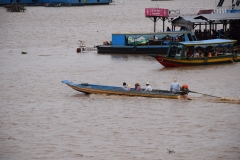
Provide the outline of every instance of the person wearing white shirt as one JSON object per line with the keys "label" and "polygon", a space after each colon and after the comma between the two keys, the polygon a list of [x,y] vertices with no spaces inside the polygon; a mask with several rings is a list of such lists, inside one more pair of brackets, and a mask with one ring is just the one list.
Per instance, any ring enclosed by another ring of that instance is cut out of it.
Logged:
{"label": "person wearing white shirt", "polygon": [[146,82],[146,86],[147,86],[144,91],[145,92],[146,91],[151,92],[152,91],[152,87],[150,86],[149,82]]}
{"label": "person wearing white shirt", "polygon": [[127,86],[126,82],[123,82],[123,84],[122,89],[125,90],[129,90],[128,86]]}
{"label": "person wearing white shirt", "polygon": [[180,91],[181,87],[182,86],[178,83],[176,78],[172,81],[175,81],[171,84],[170,88],[170,92],[176,93]]}
{"label": "person wearing white shirt", "polygon": [[194,58],[198,58],[199,57],[199,53],[195,50],[194,54]]}

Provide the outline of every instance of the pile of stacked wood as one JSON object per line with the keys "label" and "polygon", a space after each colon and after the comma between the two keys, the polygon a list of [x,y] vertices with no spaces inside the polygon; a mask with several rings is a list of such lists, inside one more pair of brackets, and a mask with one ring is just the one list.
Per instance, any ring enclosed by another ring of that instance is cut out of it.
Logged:
{"label": "pile of stacked wood", "polygon": [[18,4],[12,4],[10,5],[6,5],[5,7],[8,12],[24,12],[26,9],[25,10],[24,5]]}

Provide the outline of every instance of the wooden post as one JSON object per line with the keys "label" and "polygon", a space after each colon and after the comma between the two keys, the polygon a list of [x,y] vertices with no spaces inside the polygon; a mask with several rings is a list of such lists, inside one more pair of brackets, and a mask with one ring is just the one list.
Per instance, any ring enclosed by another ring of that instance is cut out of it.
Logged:
{"label": "wooden post", "polygon": [[149,17],[154,23],[154,32],[156,32],[156,22],[158,21],[159,17],[152,16],[154,17]]}
{"label": "wooden post", "polygon": [[154,32],[156,32],[156,27],[157,17],[154,17]]}
{"label": "wooden post", "polygon": [[162,19],[163,23],[163,31],[164,33],[165,24],[165,20],[167,19],[163,17]]}

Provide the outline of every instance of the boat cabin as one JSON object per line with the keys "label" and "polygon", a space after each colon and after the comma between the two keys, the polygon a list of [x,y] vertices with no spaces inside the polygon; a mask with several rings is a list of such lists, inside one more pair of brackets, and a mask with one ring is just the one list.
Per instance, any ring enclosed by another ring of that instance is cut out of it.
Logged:
{"label": "boat cabin", "polygon": [[183,42],[177,42],[179,43],[174,42],[169,45],[169,47],[168,52],[166,57],[178,59],[186,58],[187,59],[196,58],[200,58],[215,57],[223,55],[229,55],[238,54],[239,50],[236,50],[236,48],[234,48],[234,43],[238,42],[236,40],[222,39],[214,39],[212,40],[193,41]]}
{"label": "boat cabin", "polygon": [[167,32],[147,33],[113,33],[112,36],[112,42],[109,43],[113,46],[141,46],[164,45],[168,45],[173,42],[174,42],[195,41],[196,39],[195,35],[190,31],[177,31],[173,32]]}

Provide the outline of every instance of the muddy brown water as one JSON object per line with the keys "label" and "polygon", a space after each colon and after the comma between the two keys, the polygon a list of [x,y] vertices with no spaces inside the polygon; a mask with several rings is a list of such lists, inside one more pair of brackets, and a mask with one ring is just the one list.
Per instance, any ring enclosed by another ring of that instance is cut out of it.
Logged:
{"label": "muddy brown water", "polygon": [[[84,40],[87,47],[100,44],[105,40],[111,40],[111,32],[153,32],[153,24],[151,20],[144,17],[144,7],[159,7],[176,9],[180,7],[184,8],[195,7],[211,8],[216,1],[208,1],[186,0],[157,2],[141,0],[125,1],[116,1],[114,5],[100,6],[68,7],[51,8],[43,7],[27,7],[27,11],[23,13],[7,13],[4,8],[0,8],[0,49],[0,82],[1,86],[0,93],[0,160],[33,160],[31,159],[57,160],[61,159],[68,160],[81,159],[110,160],[114,159],[118,160],[127,159],[135,160],[180,159],[228,159],[235,160],[240,159],[240,106],[238,102],[240,97],[240,78],[239,73],[240,63],[235,63],[223,65],[171,68],[165,68],[152,58],[146,55],[123,55],[99,54],[95,51],[83,53],[75,53],[78,46],[78,40]],[[84,95],[61,83],[61,80],[66,79],[76,82],[112,85],[121,85],[124,80],[132,86],[138,81],[144,88],[145,82],[149,81],[151,86],[158,89],[169,89],[173,78],[177,78],[180,84],[186,83],[192,91],[222,97],[221,99],[194,93],[188,95],[194,100],[188,101],[165,99],[101,95]],[[160,20],[157,24],[157,30],[162,30]],[[169,154],[168,149],[175,151]],[[21,52],[28,52],[22,55]]]}

